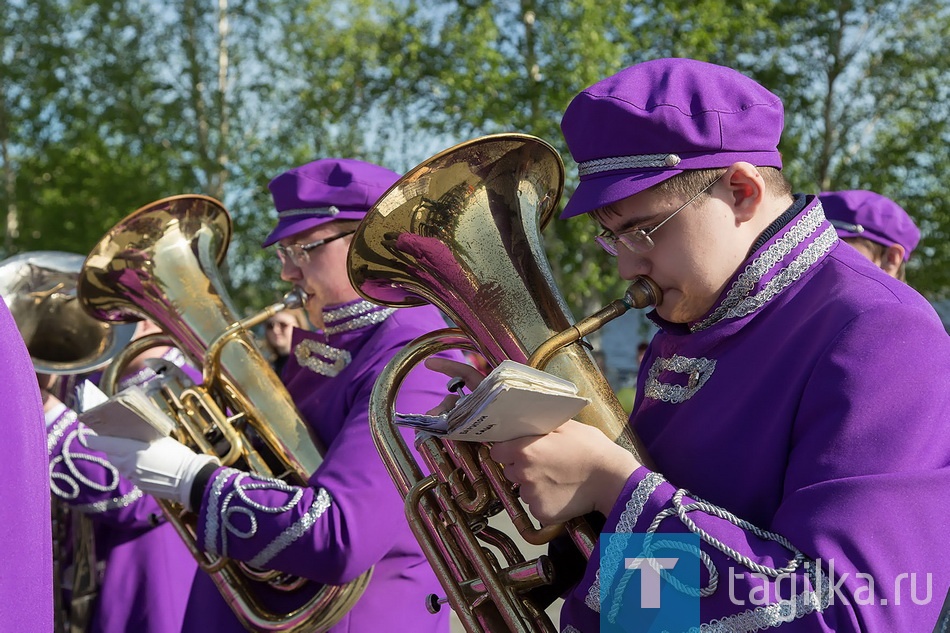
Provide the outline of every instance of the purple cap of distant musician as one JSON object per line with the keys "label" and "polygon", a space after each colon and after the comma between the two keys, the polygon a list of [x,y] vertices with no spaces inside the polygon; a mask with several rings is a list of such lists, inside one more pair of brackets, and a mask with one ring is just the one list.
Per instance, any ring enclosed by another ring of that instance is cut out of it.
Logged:
{"label": "purple cap of distant musician", "polygon": [[904,261],[908,260],[912,252],[920,241],[920,232],[908,213],[894,201],[880,194],[866,190],[848,190],[818,194],[826,217],[836,229],[839,236],[843,238],[861,237],[886,246],[898,244],[904,248]]}
{"label": "purple cap of distant musician", "polygon": [[783,167],[777,147],[784,125],[784,110],[780,99],[750,78],[730,68],[689,59],[670,58],[650,61],[632,66],[587,88],[573,99],[562,118],[561,127],[571,153],[578,166],[580,180],[561,217],[567,218],[589,212],[643,191],[685,170],[721,168],[742,160],[757,166]]}
{"label": "purple cap of distant musician", "polygon": [[354,159],[332,158],[317,160],[292,169],[274,178],[268,185],[278,214],[278,224],[261,246],[267,247],[283,239],[331,221],[346,220],[361,220],[378,199],[400,178],[399,174],[374,164]]}

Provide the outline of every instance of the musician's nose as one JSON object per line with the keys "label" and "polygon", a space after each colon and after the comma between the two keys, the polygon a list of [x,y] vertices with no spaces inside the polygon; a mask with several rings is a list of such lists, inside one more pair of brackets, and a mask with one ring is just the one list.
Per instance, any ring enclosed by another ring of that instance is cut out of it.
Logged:
{"label": "musician's nose", "polygon": [[623,279],[630,280],[642,275],[648,276],[651,271],[650,259],[642,254],[634,253],[626,248],[622,247],[618,250],[617,261],[617,267],[619,276]]}
{"label": "musician's nose", "polygon": [[295,282],[302,279],[302,271],[290,257],[281,261],[281,279],[290,282]]}

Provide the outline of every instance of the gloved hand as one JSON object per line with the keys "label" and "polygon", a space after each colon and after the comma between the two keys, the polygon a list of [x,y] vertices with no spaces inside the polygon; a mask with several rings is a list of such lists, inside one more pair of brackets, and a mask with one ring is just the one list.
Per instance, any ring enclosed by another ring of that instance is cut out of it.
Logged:
{"label": "gloved hand", "polygon": [[204,466],[210,463],[221,464],[216,457],[197,453],[171,437],[164,437],[150,443],[121,437],[92,435],[86,437],[86,443],[90,448],[103,452],[120,473],[144,491],[156,497],[178,502],[190,509],[190,494],[195,477]]}

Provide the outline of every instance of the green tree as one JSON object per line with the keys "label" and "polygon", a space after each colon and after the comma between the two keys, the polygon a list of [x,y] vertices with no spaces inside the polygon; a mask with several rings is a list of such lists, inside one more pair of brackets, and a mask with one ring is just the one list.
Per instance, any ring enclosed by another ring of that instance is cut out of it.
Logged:
{"label": "green tree", "polygon": [[[4,74],[0,123],[5,181],[4,201],[7,212],[6,252],[45,249],[87,252],[103,233],[134,209],[166,196],[194,192],[210,195],[238,208],[254,187],[253,177],[260,161],[272,159],[266,135],[267,92],[260,89],[272,74],[257,53],[268,45],[261,33],[275,27],[268,21],[275,4],[262,0],[231,10],[225,0],[212,5],[189,0],[163,4],[122,1],[46,0],[1,13],[8,36],[4,41],[4,63],[16,71]],[[270,302],[270,285],[265,297],[248,284],[239,288],[234,300],[241,307],[263,298]],[[230,259],[240,276],[245,262],[234,255],[233,245]],[[244,236],[237,230],[235,244]],[[253,269],[253,257],[246,262]]]}
{"label": "green tree", "polygon": [[937,44],[950,36],[950,7],[946,1],[912,0],[864,0],[844,3],[825,0],[813,0],[803,3],[775,5],[772,15],[777,43],[754,63],[769,86],[774,86],[786,104],[787,126],[783,146],[791,179],[803,190],[870,189],[894,199],[910,213],[923,231],[923,240],[910,264],[908,281],[926,295],[937,298],[950,292],[950,240],[950,206],[942,192],[941,174],[950,169],[950,110],[946,101],[950,62]]}
{"label": "green tree", "polygon": [[[902,203],[920,223],[926,235],[910,271],[912,284],[934,297],[948,292],[948,210],[938,176],[950,166],[947,155],[946,58],[939,43],[947,39],[948,3],[917,0],[810,1],[805,3],[660,0],[644,3],[524,0],[517,4],[498,2],[408,2],[385,45],[388,70],[378,75],[378,97],[435,137],[456,141],[499,131],[527,132],[549,140],[567,156],[557,123],[570,98],[582,88],[634,62],[665,56],[691,57],[734,67],[751,75],[782,97],[786,105],[786,129],[781,146],[787,173],[800,192],[869,187]],[[554,223],[546,232],[546,245],[563,292],[575,310],[584,313],[620,291],[609,272],[612,265],[590,242],[593,232],[576,221]],[[568,161],[568,195],[575,184],[573,165]]]}
{"label": "green tree", "polygon": [[[787,172],[799,190],[871,188],[900,202],[919,221],[925,236],[910,270],[910,282],[932,297],[946,296],[950,287],[950,205],[942,194],[941,176],[948,168],[947,61],[941,50],[950,30],[947,0],[809,0],[803,4],[763,0],[655,0],[647,3],[583,0],[458,1],[418,0],[257,0],[233,5],[182,0],[161,4],[111,0],[13,0],[1,6],[4,75],[0,76],[0,158],[3,162],[4,252],[54,248],[82,252],[116,221],[142,204],[175,193],[204,193],[223,199],[236,224],[227,273],[237,305],[248,309],[270,302],[283,289],[275,260],[258,246],[275,220],[266,184],[278,172],[321,156],[344,155],[375,161],[402,172],[445,147],[483,134],[512,131],[533,134],[553,144],[567,160],[566,194],[576,185],[576,170],[563,144],[558,122],[571,97],[584,87],[635,62],[663,56],[687,56],[732,66],[752,75],[783,98],[788,116],[782,147]],[[612,274],[613,262],[593,245],[594,227],[577,220],[551,223],[544,237],[560,288],[576,313],[585,314],[622,292],[624,284]]]}
{"label": "green tree", "polygon": [[[488,133],[514,131],[533,134],[553,144],[563,156],[568,157],[559,128],[560,117],[572,97],[584,87],[635,62],[661,56],[686,56],[735,65],[750,45],[758,43],[765,19],[741,5],[717,0],[703,2],[675,1],[631,4],[622,2],[524,0],[516,4],[508,2],[409,2],[385,43],[388,69],[379,76],[376,87],[379,98],[434,136],[457,141]],[[546,245],[560,288],[575,312],[585,314],[622,293],[624,285],[612,272],[614,264],[592,241],[596,230],[579,219],[571,222],[554,221],[546,230]],[[568,161],[566,191],[569,195],[577,180],[574,166]]]}

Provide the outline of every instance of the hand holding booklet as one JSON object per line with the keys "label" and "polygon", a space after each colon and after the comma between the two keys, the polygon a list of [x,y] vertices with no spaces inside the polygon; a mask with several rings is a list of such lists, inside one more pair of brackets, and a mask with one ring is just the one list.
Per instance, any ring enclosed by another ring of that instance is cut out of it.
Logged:
{"label": "hand holding booklet", "polygon": [[578,395],[576,386],[571,382],[548,373],[510,360],[504,360],[469,394],[462,396],[452,410],[442,415],[396,414],[395,423],[431,433],[448,439],[484,442],[491,441],[504,441],[532,435],[544,435],[555,429],[578,413],[589,403],[589,399]]}
{"label": "hand holding booklet", "polygon": [[133,386],[123,390],[109,398],[87,380],[82,387],[80,396],[84,409],[79,415],[79,419],[99,435],[120,437],[150,442],[172,434],[175,429],[175,423],[146,393],[141,387]]}

